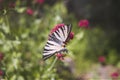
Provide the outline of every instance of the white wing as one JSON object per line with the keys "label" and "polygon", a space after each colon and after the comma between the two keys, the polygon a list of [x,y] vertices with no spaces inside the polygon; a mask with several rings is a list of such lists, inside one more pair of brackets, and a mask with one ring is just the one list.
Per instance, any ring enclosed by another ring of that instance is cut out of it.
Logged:
{"label": "white wing", "polygon": [[71,25],[67,26],[67,25],[64,26],[57,29],[59,30],[56,30],[53,34],[57,39],[63,42],[67,42],[66,41],[71,31]]}
{"label": "white wing", "polygon": [[66,48],[62,46],[66,44],[64,43],[67,39],[71,31],[71,26],[65,26],[67,25],[64,26],[57,29],[59,30],[57,30],[50,35],[49,36],[49,41],[48,39],[47,43],[44,48],[43,55],[43,59],[45,60],[50,57],[56,53],[57,53],[62,51]]}

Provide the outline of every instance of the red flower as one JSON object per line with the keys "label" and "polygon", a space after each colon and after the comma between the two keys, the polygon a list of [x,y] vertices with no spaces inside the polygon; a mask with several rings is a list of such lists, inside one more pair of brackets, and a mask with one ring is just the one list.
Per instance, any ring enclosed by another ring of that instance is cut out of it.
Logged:
{"label": "red flower", "polygon": [[44,3],[44,0],[36,0],[37,3],[42,4]]}
{"label": "red flower", "polygon": [[89,24],[89,21],[85,19],[84,20],[80,20],[78,24],[79,28],[80,27],[88,28]]}
{"label": "red flower", "polygon": [[3,76],[4,74],[4,73],[1,69],[0,71],[0,76]]}
{"label": "red flower", "polygon": [[29,7],[26,11],[27,14],[29,15],[33,15],[33,10],[30,8]]}
{"label": "red flower", "polygon": [[99,62],[105,62],[105,57],[104,56],[100,56],[99,58]]}
{"label": "red flower", "polygon": [[2,60],[4,56],[3,53],[0,53],[0,62]]}
{"label": "red flower", "polygon": [[119,73],[117,72],[115,72],[111,74],[111,77],[114,78],[118,78],[119,77]]}
{"label": "red flower", "polygon": [[59,53],[57,53],[56,56],[59,60],[64,60],[65,54]]}
{"label": "red flower", "polygon": [[70,39],[73,39],[74,37],[74,32],[71,32],[69,36]]}
{"label": "red flower", "polygon": [[64,26],[66,24],[60,24],[56,25],[51,31],[51,34],[57,30],[59,28]]}

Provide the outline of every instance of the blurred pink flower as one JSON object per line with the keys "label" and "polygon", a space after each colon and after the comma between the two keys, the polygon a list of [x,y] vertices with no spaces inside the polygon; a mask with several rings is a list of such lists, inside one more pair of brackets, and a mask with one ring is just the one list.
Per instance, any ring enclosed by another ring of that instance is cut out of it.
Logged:
{"label": "blurred pink flower", "polygon": [[0,62],[2,60],[4,56],[3,53],[0,52]]}
{"label": "blurred pink flower", "polygon": [[1,69],[0,71],[0,76],[3,76],[4,74],[4,73]]}
{"label": "blurred pink flower", "polygon": [[59,53],[57,53],[56,56],[59,60],[64,60],[65,54]]}
{"label": "blurred pink flower", "polygon": [[42,4],[44,3],[44,0],[36,0],[37,3]]}
{"label": "blurred pink flower", "polygon": [[74,32],[71,32],[69,36],[70,39],[73,39],[74,37]]}
{"label": "blurred pink flower", "polygon": [[98,58],[99,62],[105,62],[105,57],[103,56],[101,56]]}
{"label": "blurred pink flower", "polygon": [[118,78],[119,77],[119,73],[117,72],[113,72],[111,75],[112,78]]}
{"label": "blurred pink flower", "polygon": [[89,24],[89,21],[85,19],[84,20],[80,20],[78,24],[79,28],[80,27],[88,28]]}
{"label": "blurred pink flower", "polygon": [[33,15],[34,12],[33,11],[31,8],[28,8],[26,11],[27,14],[29,15]]}

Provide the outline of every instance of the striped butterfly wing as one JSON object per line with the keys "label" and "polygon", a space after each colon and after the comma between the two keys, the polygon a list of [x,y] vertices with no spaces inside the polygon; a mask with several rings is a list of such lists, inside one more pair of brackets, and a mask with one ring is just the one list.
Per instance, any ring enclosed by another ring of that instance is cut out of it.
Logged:
{"label": "striped butterfly wing", "polygon": [[66,41],[68,38],[71,31],[71,27],[72,29],[71,25],[66,25],[63,27],[61,27],[52,34],[53,35],[59,40],[63,42],[67,42]]}
{"label": "striped butterfly wing", "polygon": [[43,53],[43,59],[46,60],[47,59],[59,51],[63,49],[63,47],[61,47],[62,42],[60,41],[52,35],[50,35],[49,38],[49,40],[48,40],[46,45],[45,46]]}
{"label": "striped butterfly wing", "polygon": [[65,45],[66,40],[67,40],[69,35],[71,31],[71,25],[69,26],[65,25],[65,26],[58,28],[56,31],[49,35],[49,38],[46,45],[45,45],[43,53],[43,59],[46,60],[47,59],[56,53],[57,53],[63,50],[65,48],[61,45]]}

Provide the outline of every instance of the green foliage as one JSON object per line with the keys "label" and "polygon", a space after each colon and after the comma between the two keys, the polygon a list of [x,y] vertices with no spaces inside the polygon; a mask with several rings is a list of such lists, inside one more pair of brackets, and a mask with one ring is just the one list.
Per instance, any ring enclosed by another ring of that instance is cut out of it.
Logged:
{"label": "green foliage", "polygon": [[[25,13],[26,7],[22,6],[21,8],[20,4],[21,4],[19,0],[17,0],[16,3],[17,4],[15,10],[11,10],[5,9],[0,17],[0,52],[4,52],[4,58],[0,65],[0,68],[4,70],[6,75],[2,78],[4,78],[7,80],[62,80],[69,79],[74,80],[76,76],[75,75],[71,76],[70,77],[71,73],[64,69],[62,70],[59,66],[63,65],[65,67],[65,63],[60,62],[60,61],[55,64],[53,64],[54,60],[54,57],[50,58],[48,61],[44,62],[42,60],[42,54],[43,48],[48,38],[48,33],[49,35],[50,31],[56,24],[64,22],[65,23],[71,23],[73,27],[73,31],[75,34],[74,39],[70,41],[67,47],[70,53],[66,55],[70,57],[74,60],[76,72],[74,73],[77,75],[82,74],[80,73],[85,72],[89,69],[90,65],[94,62],[97,62],[98,56],[103,55],[104,55],[105,51],[110,50],[106,47],[108,47],[108,43],[109,41],[105,34],[106,33],[99,28],[98,27],[93,29],[92,28],[88,29],[79,28],[77,24],[78,24],[78,20],[71,14],[68,14],[66,9],[62,2],[58,3],[51,7],[46,4],[46,5],[42,6],[43,11],[41,12],[42,16],[38,16],[39,10],[36,10],[36,14],[35,12],[34,15],[29,15]],[[109,52],[111,53],[108,55],[110,63],[113,63],[117,61],[116,58],[118,56],[114,56],[115,51],[114,50]],[[35,6],[37,9],[41,9],[41,7]],[[60,68],[61,72],[58,72],[57,68]]]}

